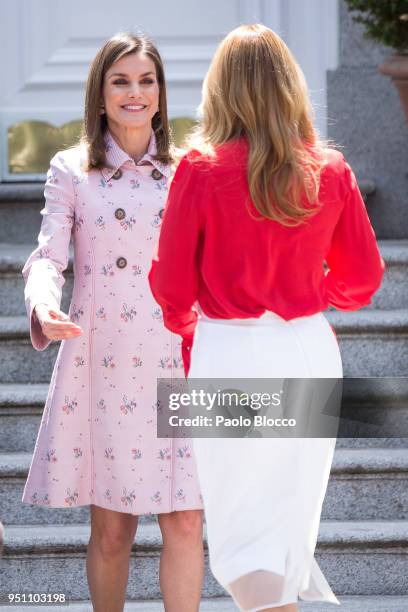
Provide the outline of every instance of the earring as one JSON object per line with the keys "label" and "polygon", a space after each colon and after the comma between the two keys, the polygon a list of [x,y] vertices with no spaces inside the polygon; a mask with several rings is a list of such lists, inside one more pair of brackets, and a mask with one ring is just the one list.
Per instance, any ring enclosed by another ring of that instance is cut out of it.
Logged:
{"label": "earring", "polygon": [[105,112],[105,107],[103,103],[102,105],[101,103],[100,108],[99,114],[104,114]]}

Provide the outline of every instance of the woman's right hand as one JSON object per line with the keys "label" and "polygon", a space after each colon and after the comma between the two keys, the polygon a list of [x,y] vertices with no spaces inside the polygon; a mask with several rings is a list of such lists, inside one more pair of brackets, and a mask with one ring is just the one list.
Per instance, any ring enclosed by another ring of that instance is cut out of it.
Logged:
{"label": "woman's right hand", "polygon": [[82,328],[70,320],[70,319],[66,314],[59,310],[51,308],[45,304],[36,304],[34,311],[42,330],[43,334],[49,339],[54,341],[72,339],[80,336],[83,332]]}

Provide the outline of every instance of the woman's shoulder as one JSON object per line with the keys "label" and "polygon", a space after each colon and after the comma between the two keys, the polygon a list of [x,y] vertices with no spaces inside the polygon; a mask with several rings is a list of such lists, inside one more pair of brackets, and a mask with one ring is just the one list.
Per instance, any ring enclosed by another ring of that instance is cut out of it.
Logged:
{"label": "woman's shoulder", "polygon": [[177,149],[175,153],[176,165],[179,174],[182,172],[188,172],[199,173],[210,169],[214,162],[214,160],[209,153],[195,149]]}
{"label": "woman's shoulder", "polygon": [[326,193],[335,194],[342,200],[345,194],[349,192],[351,188],[357,186],[357,180],[351,167],[347,161],[343,153],[339,150],[332,147],[325,148],[325,160],[320,177],[321,188],[320,193],[322,194]]}
{"label": "woman's shoulder", "polygon": [[57,151],[52,158],[50,162],[50,167],[72,174],[77,174],[82,171],[83,166],[87,158],[87,154],[86,147],[81,143],[77,144],[77,145]]}
{"label": "woman's shoulder", "polygon": [[340,178],[344,176],[345,169],[347,163],[343,153],[339,150],[332,147],[325,147],[323,150],[323,170],[326,174],[331,176]]}
{"label": "woman's shoulder", "polygon": [[245,164],[248,146],[244,139],[239,139],[217,145],[213,147],[204,147],[200,149],[194,148],[187,150],[179,149],[180,155],[178,163],[183,165],[184,168],[194,169],[199,172],[217,171],[224,171],[230,167]]}

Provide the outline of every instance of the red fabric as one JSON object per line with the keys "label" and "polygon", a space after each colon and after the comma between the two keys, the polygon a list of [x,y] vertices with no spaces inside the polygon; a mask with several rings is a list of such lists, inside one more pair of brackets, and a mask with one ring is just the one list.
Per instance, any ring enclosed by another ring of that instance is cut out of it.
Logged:
{"label": "red fabric", "polygon": [[[330,305],[340,310],[355,310],[370,304],[372,296],[380,286],[385,267],[354,173],[340,152],[328,149],[328,162],[322,171],[319,193],[320,210],[306,224],[293,228],[286,227],[276,221],[255,219],[248,212],[260,217],[250,199],[246,172],[248,148],[245,138],[218,147],[214,160],[193,151],[182,158],[172,182],[163,218],[158,248],[149,276],[150,286],[155,298],[162,308],[166,327],[183,337],[183,354],[186,373],[198,314],[195,306],[197,302],[207,316],[215,318],[238,318],[259,317],[267,310],[275,312],[286,320],[323,311]],[[330,270],[324,271],[324,260]]]}

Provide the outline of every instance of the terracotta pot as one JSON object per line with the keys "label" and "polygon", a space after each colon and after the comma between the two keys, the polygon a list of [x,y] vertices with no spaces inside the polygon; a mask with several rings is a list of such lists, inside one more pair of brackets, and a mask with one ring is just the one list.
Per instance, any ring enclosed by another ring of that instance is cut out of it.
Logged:
{"label": "terracotta pot", "polygon": [[408,123],[408,51],[405,53],[398,53],[386,59],[384,63],[380,65],[378,69],[380,73],[390,77],[398,90],[405,115],[406,120]]}

